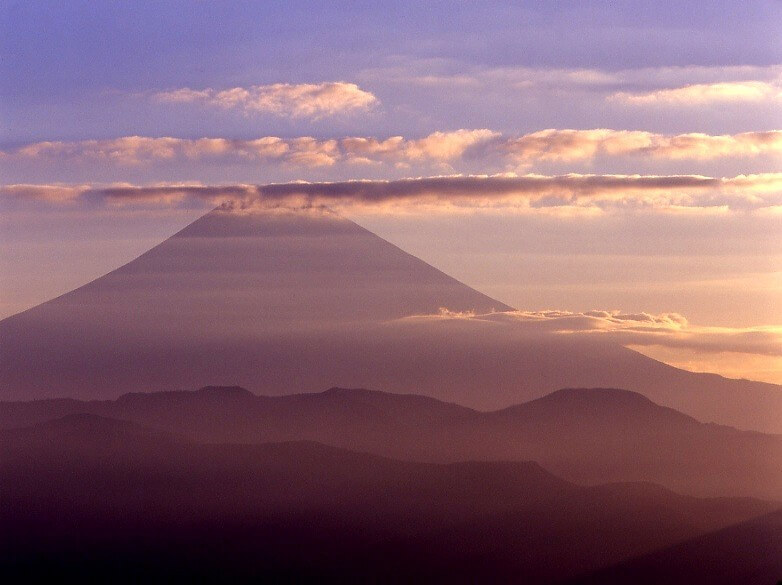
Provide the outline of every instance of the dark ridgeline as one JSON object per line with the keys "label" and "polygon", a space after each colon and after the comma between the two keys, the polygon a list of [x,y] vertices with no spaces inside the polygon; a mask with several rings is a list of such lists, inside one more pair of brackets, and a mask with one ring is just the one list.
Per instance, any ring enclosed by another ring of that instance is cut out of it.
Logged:
{"label": "dark ridgeline", "polygon": [[782,501],[782,437],[701,423],[676,411],[655,404],[637,393],[611,389],[564,389],[533,401],[495,412],[481,412],[422,396],[393,394],[357,389],[333,389],[320,393],[271,397],[257,396],[240,387],[212,387],[193,392],[133,393],[112,401],[54,400],[0,404],[0,428],[29,425],[76,413],[87,413],[127,420],[203,443],[259,443],[304,440],[406,460],[448,462],[475,460],[533,460],[560,477],[582,483],[603,483],[615,481],[650,481],[682,493],[700,496],[749,496]]}
{"label": "dark ridgeline", "polygon": [[714,422],[749,430],[782,433],[782,391],[778,386],[681,371],[609,342],[549,333],[543,328],[506,322],[477,322],[466,319],[403,319],[410,316],[437,314],[441,307],[456,312],[484,313],[511,309],[446,275],[344,218],[316,209],[248,213],[213,211],[130,263],[74,291],[0,322],[0,399],[15,400],[56,397],[113,399],[124,393],[236,383],[262,395],[310,392],[331,386],[376,388],[391,392],[424,394],[479,409],[501,409],[565,387],[617,387],[636,391],[705,422]]}
{"label": "dark ridgeline", "polygon": [[428,582],[451,583],[500,582],[547,583],[584,573],[770,512],[776,505],[748,499],[700,499],[678,495],[651,484],[637,483],[583,487],[560,480],[532,462],[455,463],[446,465],[397,461],[305,442],[256,445],[193,443],[128,422],[78,413],[34,426],[0,431],[0,489],[4,499],[0,511],[0,577],[5,582],[40,580],[130,582],[241,582],[254,580],[293,582]]}
{"label": "dark ridgeline", "polygon": [[572,585],[679,585],[708,584],[719,585],[742,584],[780,584],[782,575],[782,509],[778,511],[686,541],[587,575],[581,575],[568,582]]}

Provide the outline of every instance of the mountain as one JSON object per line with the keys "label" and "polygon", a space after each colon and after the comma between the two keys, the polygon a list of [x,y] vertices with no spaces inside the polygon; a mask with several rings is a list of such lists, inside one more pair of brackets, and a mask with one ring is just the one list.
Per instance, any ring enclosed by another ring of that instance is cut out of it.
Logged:
{"label": "mountain", "polygon": [[486,297],[349,221],[319,209],[265,211],[261,213],[214,210],[137,259],[76,290],[0,322],[0,398],[18,400],[55,397],[112,398],[128,392],[238,383],[260,394],[302,393],[332,386],[376,388],[391,392],[423,394],[481,409],[497,409],[538,397],[562,387],[618,387],[634,390],[700,420],[767,432],[782,433],[782,390],[779,386],[682,371],[595,337],[560,335],[512,322],[489,322],[452,316],[510,310],[507,305]]}
{"label": "mountain", "polygon": [[771,504],[745,499],[703,499],[681,496],[649,484],[617,484],[583,488],[557,478],[531,462],[469,462],[446,465],[397,461],[304,442],[257,445],[204,445],[149,430],[135,424],[92,415],[79,415],[0,432],[0,525],[0,577],[5,583],[46,579],[123,582],[243,582],[260,579],[293,582],[509,582],[541,583],[589,572],[769,512]]}
{"label": "mountain", "polygon": [[589,576],[582,576],[572,581],[572,585],[653,585],[663,583],[670,585],[737,585],[769,583],[774,584],[782,581],[782,509],[770,514],[713,532],[597,572]]}
{"label": "mountain", "polygon": [[368,390],[335,388],[319,393],[271,397],[257,396],[240,387],[209,387],[193,392],[134,393],[112,401],[49,400],[0,404],[0,428],[20,427],[79,413],[121,419],[204,443],[260,443],[290,441],[313,441],[342,448],[407,460],[430,462],[533,460],[564,479],[587,484],[627,481],[651,481],[682,493],[701,496],[743,495],[782,501],[782,436],[764,434],[699,422],[672,409],[657,405],[638,393],[613,389],[563,389],[536,400],[498,411],[482,412],[422,396],[392,394]]}

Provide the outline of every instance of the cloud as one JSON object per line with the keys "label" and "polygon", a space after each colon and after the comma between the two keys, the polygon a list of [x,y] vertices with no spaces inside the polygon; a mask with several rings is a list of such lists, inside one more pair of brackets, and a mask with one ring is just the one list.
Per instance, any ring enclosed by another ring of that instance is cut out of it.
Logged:
{"label": "cloud", "polygon": [[705,91],[726,94],[733,92],[763,99],[767,90],[779,89],[779,83],[782,78],[782,65],[758,66],[749,65],[735,66],[675,66],[609,70],[589,68],[556,68],[510,67],[487,68],[447,59],[419,59],[415,60],[399,60],[390,66],[367,69],[359,73],[359,78],[376,83],[387,83],[433,89],[480,91],[497,91],[522,97],[530,93],[542,95],[565,94],[573,92],[611,95],[622,92],[632,95],[641,95],[687,87],[710,88]]}
{"label": "cloud", "polygon": [[337,82],[325,82],[313,84],[292,84],[282,83],[252,86],[247,88],[237,87],[221,90],[207,88],[198,90],[182,88],[157,93],[153,96],[159,102],[172,104],[197,103],[225,109],[239,109],[247,113],[266,113],[283,117],[316,119],[359,110],[366,110],[378,103],[377,97],[353,83]]}
{"label": "cloud", "polygon": [[189,144],[192,149],[199,141],[184,141],[180,139],[168,137],[154,138],[135,136],[127,136],[114,139],[102,140],[87,140],[74,142],[52,141],[39,142],[20,147],[12,153],[5,152],[8,156],[14,155],[18,158],[24,159],[49,160],[96,160],[115,163],[122,165],[135,164],[143,160],[170,160],[180,155],[183,151],[182,147]]}
{"label": "cloud", "polygon": [[351,137],[336,139],[318,139],[311,137],[301,137],[286,139],[274,136],[267,136],[249,140],[218,138],[187,139],[167,137],[151,137],[133,136],[107,140],[89,140],[72,142],[50,141],[35,143],[7,151],[0,151],[0,157],[7,159],[61,162],[65,160],[83,162],[94,161],[131,165],[170,161],[174,159],[277,163],[297,167],[318,167],[331,166],[339,162],[355,164],[428,162],[443,163],[458,159],[471,147],[498,137],[498,133],[483,129],[475,130],[460,129],[452,132],[436,132],[422,138],[409,140],[402,137],[393,137],[383,140],[373,138]]}
{"label": "cloud", "polygon": [[78,200],[83,195],[91,190],[90,185],[51,185],[29,184],[14,184],[10,185],[0,185],[0,197],[11,199],[32,200],[36,200],[60,203],[64,203]]}
{"label": "cloud", "polygon": [[563,161],[590,160],[599,157],[651,157],[656,159],[679,160],[684,159],[704,160],[734,157],[740,158],[771,154],[782,153],[782,131],[748,132],[731,135],[710,135],[699,133],[668,135],[648,132],[604,129],[580,130],[566,129],[562,130],[548,129],[503,141],[499,147],[520,164],[531,164],[541,161]]}
{"label": "cloud", "polygon": [[116,204],[171,205],[193,200],[234,209],[247,210],[281,206],[296,207],[330,207],[355,213],[457,213],[481,210],[496,210],[526,213],[598,213],[614,211],[684,213],[721,213],[759,211],[765,212],[782,207],[782,172],[721,178],[692,175],[520,175],[440,176],[386,181],[300,182],[260,185],[244,185],[161,184],[148,186],[117,184],[105,186],[19,185],[0,186],[0,198],[71,201],[80,198],[89,202]]}
{"label": "cloud", "polygon": [[340,140],[340,146],[344,156],[349,162],[376,163],[382,162],[409,163],[424,161],[447,162],[462,158],[468,150],[477,145],[499,138],[500,134],[487,129],[469,130],[462,129],[449,132],[435,132],[421,139],[406,139],[398,135],[381,141],[375,138],[350,137]]}
{"label": "cloud", "polygon": [[328,183],[291,183],[267,185],[258,188],[257,196],[249,202],[293,202],[297,205],[321,205],[350,209],[352,213],[370,212],[393,213],[428,212],[454,213],[479,210],[501,210],[521,212],[597,212],[615,210],[647,210],[664,211],[695,210],[709,208],[722,211],[759,209],[782,204],[782,174],[742,176],[730,178],[716,178],[688,175],[655,176],[617,175],[538,175],[447,176],[385,181],[352,181]]}
{"label": "cloud", "polygon": [[517,327],[524,331],[546,332],[564,335],[594,336],[624,345],[643,347],[651,346],[689,350],[701,353],[739,353],[778,358],[782,356],[782,326],[765,326],[738,328],[700,326],[689,323],[687,319],[678,313],[651,314],[642,312],[629,314],[614,310],[596,310],[584,312],[575,312],[563,310],[494,312],[485,314],[455,313],[443,308],[437,314],[406,317],[400,321],[412,323],[419,321],[444,320],[471,321]]}
{"label": "cloud", "polygon": [[663,345],[637,345],[629,344],[627,347],[654,359],[661,361],[678,368],[696,372],[717,373],[730,378],[740,378],[782,384],[782,360],[779,356],[726,351],[714,352],[705,352],[694,349],[675,347],[670,347]]}
{"label": "cloud", "polygon": [[527,169],[539,163],[589,161],[601,158],[643,158],[657,160],[708,160],[770,156],[782,154],[782,131],[775,130],[722,135],[711,135],[699,133],[664,134],[641,131],[603,129],[547,129],[518,136],[505,136],[488,129],[459,129],[445,132],[438,131],[421,138],[390,137],[383,139],[356,136],[330,139],[317,139],[312,137],[284,138],[268,136],[247,140],[216,138],[185,139],[181,138],[132,136],[106,140],[62,141],[39,142],[0,152],[0,159],[5,165],[18,161],[102,163],[126,166],[183,161],[211,161],[243,164],[262,163],[301,168],[326,167],[337,165],[392,165],[397,168],[426,167],[454,172],[454,165],[478,162],[487,167],[499,170]]}
{"label": "cloud", "polygon": [[695,106],[717,103],[746,102],[761,102],[782,99],[782,86],[778,83],[774,83],[759,81],[742,81],[738,82],[723,82],[703,84],[694,84],[645,92],[616,92],[608,98],[629,105],[672,105]]}

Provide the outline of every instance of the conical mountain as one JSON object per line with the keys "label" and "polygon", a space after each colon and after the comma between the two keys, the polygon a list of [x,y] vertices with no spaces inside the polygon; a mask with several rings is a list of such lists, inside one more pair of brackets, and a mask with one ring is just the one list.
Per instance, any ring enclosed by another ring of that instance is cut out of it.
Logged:
{"label": "conical mountain", "polygon": [[563,387],[615,387],[638,391],[658,403],[675,408],[700,420],[771,432],[782,432],[782,390],[778,386],[691,373],[672,368],[617,345],[577,336],[558,335],[505,323],[436,317],[442,308],[458,313],[504,311],[511,308],[461,283],[344,218],[320,209],[245,212],[214,210],[132,262],[76,290],[0,322],[0,400],[22,400],[51,397],[114,398],[122,393],[239,384],[259,394],[283,394],[317,391],[333,386],[370,388],[392,392],[425,394],[471,407],[491,410],[535,398]]}
{"label": "conical mountain", "polygon": [[14,318],[19,321],[60,318],[64,315],[84,322],[101,320],[114,331],[142,326],[185,332],[193,325],[201,335],[211,335],[221,331],[267,330],[278,325],[288,329],[292,323],[317,325],[364,321],[380,321],[416,314],[436,313],[440,307],[461,311],[506,310],[510,308],[474,290],[348,220],[321,209],[278,210],[250,213],[214,210],[133,261],[80,288]]}
{"label": "conical mountain", "polygon": [[[275,375],[275,362],[295,363],[312,335],[340,330],[338,338],[328,342],[338,344],[357,329],[413,315],[432,314],[443,308],[454,311],[502,311],[510,308],[463,284],[354,223],[322,208],[274,209],[250,212],[215,209],[131,262],[79,288],[0,322],[0,399],[57,396],[102,397],[127,392],[191,385],[190,373],[203,383],[222,383],[236,376],[243,382],[249,381],[241,372],[258,364],[258,357],[268,358],[263,371],[252,370],[252,378],[274,380],[275,384],[247,384],[250,388],[282,392],[298,382],[286,373]],[[247,359],[232,371],[218,372],[209,360],[226,353],[219,363],[248,352]]]}

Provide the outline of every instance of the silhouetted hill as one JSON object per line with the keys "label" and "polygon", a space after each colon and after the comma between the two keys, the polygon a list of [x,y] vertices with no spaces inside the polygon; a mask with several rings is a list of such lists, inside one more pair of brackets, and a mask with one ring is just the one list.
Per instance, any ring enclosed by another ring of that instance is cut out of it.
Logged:
{"label": "silhouetted hill", "polygon": [[564,389],[533,401],[494,412],[480,412],[427,397],[335,388],[321,393],[272,397],[256,396],[243,389],[210,387],[194,392],[137,393],[122,396],[115,401],[82,402],[70,400],[0,403],[0,428],[28,425],[70,413],[83,412],[123,419],[206,443],[254,443],[309,440],[343,448],[409,460],[440,462],[475,460],[534,460],[559,476],[582,483],[603,483],[613,481],[652,481],[680,492],[695,495],[743,495],[782,500],[782,436],[760,434],[704,423],[653,402],[639,394],[615,389]]}
{"label": "silhouetted hill", "polygon": [[471,462],[444,465],[397,461],[304,442],[256,445],[205,445],[140,430],[136,424],[83,415],[0,432],[0,525],[0,577],[6,582],[51,578],[137,582],[279,580],[290,582],[419,582],[460,583],[509,581],[541,583],[596,569],[768,512],[771,505],[745,499],[703,499],[681,496],[649,484],[628,484],[580,487],[552,476],[535,463]]}
{"label": "silhouetted hill", "polygon": [[321,209],[277,210],[260,213],[214,210],[135,260],[67,294],[0,322],[0,398],[19,400],[56,397],[115,398],[123,393],[235,383],[261,394],[302,393],[329,386],[381,388],[391,392],[423,394],[481,409],[498,409],[538,397],[562,387],[619,387],[638,391],[656,401],[702,420],[748,429],[782,433],[782,389],[778,386],[681,371],[594,336],[557,335],[527,323],[436,318],[441,308],[458,313],[505,311],[511,308],[468,287],[351,222]]}
{"label": "silhouetted hill", "polygon": [[572,581],[572,585],[718,585],[775,584],[782,580],[782,509],[773,513],[738,524],[641,557]]}
{"label": "silhouetted hill", "polygon": [[162,435],[161,431],[156,431],[129,421],[112,419],[83,412],[77,412],[63,417],[45,421],[34,427],[26,427],[8,430],[8,435],[17,439],[29,441],[38,440],[45,444],[49,443],[54,444],[60,441],[83,441],[85,445],[111,445],[127,440],[138,440],[145,437]]}

